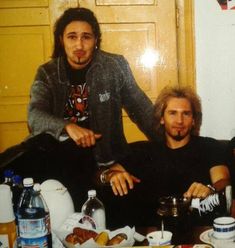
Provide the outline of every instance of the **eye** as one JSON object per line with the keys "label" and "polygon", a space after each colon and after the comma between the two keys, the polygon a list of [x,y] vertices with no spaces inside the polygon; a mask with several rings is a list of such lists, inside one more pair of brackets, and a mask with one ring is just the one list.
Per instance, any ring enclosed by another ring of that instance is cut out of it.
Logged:
{"label": "eye", "polygon": [[169,111],[168,114],[173,116],[174,115],[176,114],[176,111]]}
{"label": "eye", "polygon": [[93,39],[93,36],[90,34],[85,34],[80,38],[83,40],[89,40]]}
{"label": "eye", "polygon": [[185,117],[186,116],[190,116],[188,117],[192,116],[192,112],[191,111],[188,111],[184,112]]}
{"label": "eye", "polygon": [[73,40],[74,40],[78,37],[75,35],[68,35],[67,38]]}

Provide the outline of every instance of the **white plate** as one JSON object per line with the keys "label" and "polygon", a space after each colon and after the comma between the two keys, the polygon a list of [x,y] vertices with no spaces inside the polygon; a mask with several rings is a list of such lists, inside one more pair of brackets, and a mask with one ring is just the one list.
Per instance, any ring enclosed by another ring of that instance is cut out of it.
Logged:
{"label": "white plate", "polygon": [[207,230],[200,234],[200,240],[205,243],[212,244],[213,244],[211,240],[211,234],[213,231],[213,229],[208,229],[210,230]]}
{"label": "white plate", "polygon": [[200,240],[205,243],[213,245],[217,248],[235,248],[235,237],[231,239],[218,239],[213,236],[213,229],[208,229],[210,230],[207,230],[200,235]]}

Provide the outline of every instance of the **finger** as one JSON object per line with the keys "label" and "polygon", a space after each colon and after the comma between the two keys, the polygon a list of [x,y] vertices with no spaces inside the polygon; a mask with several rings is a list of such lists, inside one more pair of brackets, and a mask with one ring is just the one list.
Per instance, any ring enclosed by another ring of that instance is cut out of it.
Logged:
{"label": "finger", "polygon": [[194,189],[195,191],[196,185],[198,183],[195,182],[191,184],[188,190],[184,193],[184,197],[186,197],[191,198],[193,195]]}
{"label": "finger", "polygon": [[[125,189],[125,186],[126,187],[122,181],[121,183],[120,175],[118,177],[117,175],[114,185],[115,186],[117,191],[120,196],[123,196],[126,190],[127,191],[127,189]],[[124,190],[123,189],[124,186]]]}
{"label": "finger", "polygon": [[90,147],[91,146],[91,142],[90,135],[88,134],[86,134],[84,138],[85,141],[84,144],[86,147]]}
{"label": "finger", "polygon": [[114,183],[115,182],[110,182],[110,185],[115,196],[116,195],[117,197],[118,193],[118,192]]}
{"label": "finger", "polygon": [[102,134],[94,134],[94,138],[96,139],[100,139],[102,136]]}
{"label": "finger", "polygon": [[196,186],[193,191],[192,194],[193,197],[199,197],[200,199],[201,195],[202,190],[203,192],[204,185],[200,184],[202,183],[197,183]]}
{"label": "finger", "polygon": [[134,183],[140,183],[142,181],[140,179],[132,175],[131,176]]}
{"label": "finger", "polygon": [[210,188],[209,188],[206,186],[202,185],[200,192],[199,192],[197,197],[202,198],[206,198],[209,194],[210,196],[211,191]]}
{"label": "finger", "polygon": [[121,183],[123,184],[121,184],[124,192],[126,195],[128,192],[127,185],[128,183],[129,189],[133,189],[134,187],[133,177],[129,174],[127,173],[123,173],[124,175],[125,180]]}

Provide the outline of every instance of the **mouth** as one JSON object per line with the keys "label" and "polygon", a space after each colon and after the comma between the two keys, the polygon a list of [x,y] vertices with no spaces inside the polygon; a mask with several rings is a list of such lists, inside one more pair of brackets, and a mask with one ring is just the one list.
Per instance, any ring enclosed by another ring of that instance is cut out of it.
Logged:
{"label": "mouth", "polygon": [[180,132],[184,130],[184,127],[173,127],[173,128],[176,132]]}
{"label": "mouth", "polygon": [[83,51],[76,51],[75,50],[74,55],[79,58],[84,56],[85,54],[85,52]]}

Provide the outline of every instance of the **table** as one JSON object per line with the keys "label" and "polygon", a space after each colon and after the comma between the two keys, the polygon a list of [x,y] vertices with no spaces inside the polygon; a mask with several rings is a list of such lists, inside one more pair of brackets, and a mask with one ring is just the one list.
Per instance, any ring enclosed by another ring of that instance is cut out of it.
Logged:
{"label": "table", "polygon": [[[200,240],[200,234],[207,230],[213,228],[210,226],[194,226],[196,227],[192,227],[192,228],[190,231],[182,233],[179,233],[176,235],[175,236],[173,232],[173,237],[172,244],[176,245],[179,244],[200,244],[204,243]],[[145,236],[149,233],[153,231],[160,230],[156,227],[136,227],[136,231],[141,234]],[[142,242],[137,242],[136,241],[135,246],[147,246],[149,241],[145,240]]]}

